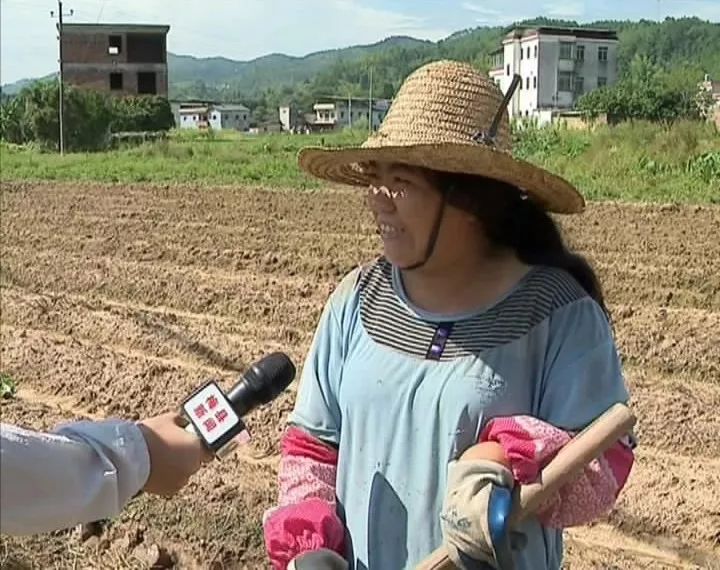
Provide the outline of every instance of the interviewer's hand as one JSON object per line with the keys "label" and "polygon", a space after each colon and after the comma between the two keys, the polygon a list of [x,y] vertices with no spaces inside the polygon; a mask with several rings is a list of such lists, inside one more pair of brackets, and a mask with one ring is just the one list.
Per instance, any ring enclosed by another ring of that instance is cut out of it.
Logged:
{"label": "interviewer's hand", "polygon": [[199,470],[203,463],[211,461],[213,457],[212,453],[206,448],[200,438],[184,430],[185,420],[178,414],[173,411],[168,413],[137,422],[146,441],[150,458],[150,474],[143,490],[149,493],[165,496],[170,496],[178,492],[195,472]]}

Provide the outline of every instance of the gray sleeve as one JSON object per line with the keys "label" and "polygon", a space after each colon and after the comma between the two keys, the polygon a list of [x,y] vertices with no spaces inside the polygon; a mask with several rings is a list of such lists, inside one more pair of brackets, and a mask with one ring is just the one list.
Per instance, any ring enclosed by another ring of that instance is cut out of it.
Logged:
{"label": "gray sleeve", "polygon": [[598,305],[591,298],[584,298],[560,309],[551,317],[550,336],[546,367],[544,371],[540,407],[540,418],[562,429],[573,431],[582,429],[616,402],[627,403],[629,396],[624,378],[620,359],[609,323]]}
{"label": "gray sleeve", "polygon": [[146,483],[151,468],[144,436],[134,423],[118,420],[108,420],[96,422],[84,421],[69,423],[50,433],[35,432],[0,423],[0,532],[15,535],[43,533],[68,528],[78,524],[116,516],[126,504]]}

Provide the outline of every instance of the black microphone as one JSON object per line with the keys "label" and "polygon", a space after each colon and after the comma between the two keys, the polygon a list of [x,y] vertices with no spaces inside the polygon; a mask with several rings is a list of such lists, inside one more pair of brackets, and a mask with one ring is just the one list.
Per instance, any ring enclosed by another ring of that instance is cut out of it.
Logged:
{"label": "black microphone", "polygon": [[190,395],[182,404],[183,413],[189,422],[185,430],[199,436],[218,458],[226,456],[239,444],[246,427],[242,417],[260,405],[268,403],[284,391],[295,378],[296,370],[294,364],[287,355],[281,352],[274,352],[252,364],[242,377],[226,395],[215,381],[210,381]]}

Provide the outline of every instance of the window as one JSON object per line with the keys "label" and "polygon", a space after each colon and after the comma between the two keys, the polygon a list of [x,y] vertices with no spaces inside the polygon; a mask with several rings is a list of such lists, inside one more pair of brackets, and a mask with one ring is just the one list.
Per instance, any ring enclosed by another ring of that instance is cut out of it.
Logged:
{"label": "window", "polygon": [[560,51],[559,58],[563,60],[568,60],[572,59],[572,52],[573,42],[560,42]]}
{"label": "window", "polygon": [[584,61],[585,51],[585,46],[581,45],[580,45],[576,47],[576,58],[574,58],[578,61]]}
{"label": "window", "polygon": [[600,46],[598,49],[598,60],[602,62],[607,62],[608,60],[608,47],[606,46]]}
{"label": "window", "polygon": [[527,77],[526,80],[526,89],[530,89],[530,77]]}
{"label": "window", "polygon": [[573,74],[570,72],[558,72],[558,91],[572,92],[572,86]]}
{"label": "window", "polygon": [[110,35],[108,38],[108,54],[113,55],[118,55],[122,50],[122,36],[118,35]]}
{"label": "window", "polygon": [[530,48],[528,45],[527,50],[527,58],[530,59],[531,55],[530,56],[531,51],[530,53]]}
{"label": "window", "polygon": [[524,50],[521,46],[520,53],[520,60],[523,60],[524,56]]}
{"label": "window", "polygon": [[507,64],[506,69],[506,75],[509,76],[510,76],[510,66],[511,65]]}
{"label": "window", "polygon": [[534,77],[533,78],[533,88],[537,88],[537,76],[536,76]]}
{"label": "window", "polygon": [[110,73],[109,79],[110,83],[110,90],[123,90],[123,74],[118,72]]}
{"label": "window", "polygon": [[584,91],[584,78],[580,76],[576,76],[574,80],[574,92],[577,94],[582,94]]}
{"label": "window", "polygon": [[157,94],[156,76],[155,72],[137,72],[138,94]]}
{"label": "window", "polygon": [[538,56],[538,47],[536,44],[534,47],[534,57],[537,58]]}
{"label": "window", "polygon": [[607,77],[601,76],[599,76],[597,82],[598,88],[601,88],[606,86],[607,84]]}

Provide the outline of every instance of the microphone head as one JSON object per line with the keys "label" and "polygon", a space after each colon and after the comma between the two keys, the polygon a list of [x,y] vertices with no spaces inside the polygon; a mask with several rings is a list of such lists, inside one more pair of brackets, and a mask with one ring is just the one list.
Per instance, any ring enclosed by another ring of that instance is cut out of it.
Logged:
{"label": "microphone head", "polygon": [[251,365],[242,378],[232,389],[228,394],[228,398],[238,414],[242,416],[259,405],[268,403],[285,390],[295,378],[296,369],[293,363],[285,353],[279,352],[274,352]]}

